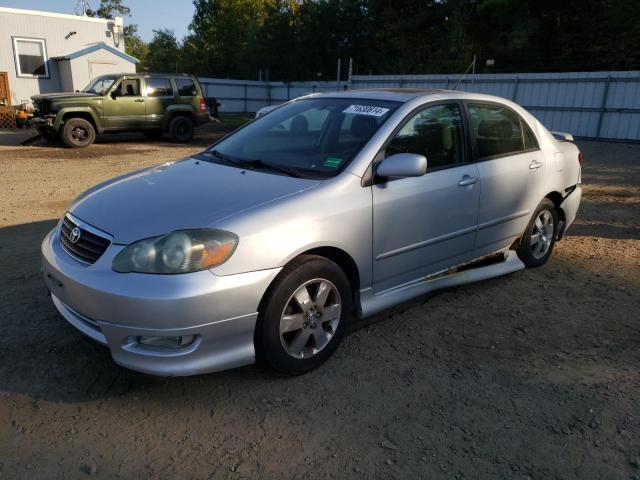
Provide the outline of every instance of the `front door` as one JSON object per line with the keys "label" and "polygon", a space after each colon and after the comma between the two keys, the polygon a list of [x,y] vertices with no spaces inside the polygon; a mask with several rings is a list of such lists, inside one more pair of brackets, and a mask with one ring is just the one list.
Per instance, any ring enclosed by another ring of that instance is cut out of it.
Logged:
{"label": "front door", "polygon": [[471,129],[475,143],[478,160],[478,167],[482,184],[475,255],[480,256],[489,254],[510,246],[517,237],[522,234],[535,209],[545,194],[544,189],[545,159],[532,132],[523,119],[515,112],[501,105],[474,102],[468,104]]}
{"label": "front door", "polygon": [[145,100],[141,93],[141,83],[140,78],[129,78],[125,77],[115,84],[109,95],[105,96],[103,107],[103,121],[107,129],[134,129],[143,127],[145,122]]}
{"label": "front door", "polygon": [[479,203],[479,173],[476,165],[468,162],[469,158],[460,105],[456,103],[427,106],[417,113],[411,114],[381,154],[386,157],[398,153],[417,153],[427,157],[427,173],[421,177],[394,179],[373,185],[373,258],[374,293],[386,290],[465,262],[472,258]]}

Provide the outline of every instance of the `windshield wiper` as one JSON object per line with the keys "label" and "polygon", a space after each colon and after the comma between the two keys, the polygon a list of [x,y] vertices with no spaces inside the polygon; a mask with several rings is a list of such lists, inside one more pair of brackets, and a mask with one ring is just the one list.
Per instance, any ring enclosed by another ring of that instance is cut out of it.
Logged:
{"label": "windshield wiper", "polygon": [[232,159],[226,156],[217,150],[208,150],[202,153],[208,154],[228,163],[241,167],[248,167],[251,169],[265,169],[284,174],[285,175],[297,178],[301,178],[302,176],[296,169],[276,166],[276,165],[266,163],[258,159]]}

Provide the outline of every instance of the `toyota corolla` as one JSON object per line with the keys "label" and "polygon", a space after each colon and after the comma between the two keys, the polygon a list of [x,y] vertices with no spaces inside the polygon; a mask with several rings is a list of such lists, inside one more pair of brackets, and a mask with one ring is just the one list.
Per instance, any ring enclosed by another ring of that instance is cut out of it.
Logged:
{"label": "toyota corolla", "polygon": [[199,154],[106,181],[79,196],[42,243],[43,273],[54,304],[66,320],[89,337],[107,346],[118,365],[156,375],[186,375],[218,371],[260,361],[280,372],[298,375],[319,365],[335,351],[352,319],[366,316],[439,288],[463,284],[543,265],[575,217],[581,198],[581,154],[568,134],[552,133],[522,107],[502,98],[447,90],[353,90],[299,98],[240,128]]}

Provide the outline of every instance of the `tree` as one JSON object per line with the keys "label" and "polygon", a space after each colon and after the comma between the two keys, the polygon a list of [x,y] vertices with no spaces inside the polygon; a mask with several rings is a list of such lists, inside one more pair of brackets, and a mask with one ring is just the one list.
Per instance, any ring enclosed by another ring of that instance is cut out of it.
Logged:
{"label": "tree", "polygon": [[[124,25],[125,49],[126,53],[140,60],[140,62],[137,67],[140,72],[146,70],[146,59],[149,51],[148,46],[137,33],[138,28],[137,24]],[[130,16],[131,12],[130,8],[123,4],[123,0],[101,0],[100,5],[97,10],[87,9],[87,16],[110,19],[116,16]]]}
{"label": "tree", "polygon": [[116,16],[130,16],[130,8],[124,5],[122,0],[101,0],[100,5],[97,10],[94,11],[88,8],[86,12],[87,16],[103,18],[107,18],[108,19],[113,18]]}
{"label": "tree", "polygon": [[146,59],[147,69],[152,72],[156,72],[177,73],[182,71],[181,52],[181,47],[175,36],[173,30],[162,29],[160,30],[153,30],[153,37],[148,46],[148,51]]}

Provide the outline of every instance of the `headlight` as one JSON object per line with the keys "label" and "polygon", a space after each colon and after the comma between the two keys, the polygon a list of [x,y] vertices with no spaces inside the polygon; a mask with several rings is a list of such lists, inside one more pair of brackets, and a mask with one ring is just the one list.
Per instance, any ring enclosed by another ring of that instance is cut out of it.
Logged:
{"label": "headlight", "polygon": [[212,229],[197,229],[176,231],[163,236],[142,240],[129,245],[120,252],[115,258],[112,265],[113,270],[122,273],[130,273],[177,274],[193,272],[207,269],[220,265],[230,258],[238,243],[238,237],[230,232]]}

